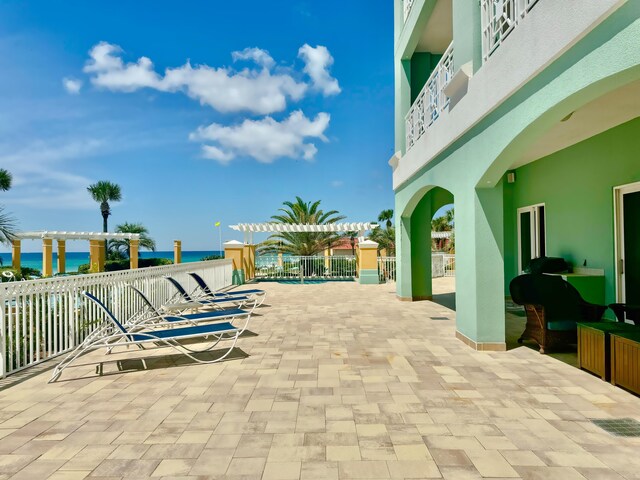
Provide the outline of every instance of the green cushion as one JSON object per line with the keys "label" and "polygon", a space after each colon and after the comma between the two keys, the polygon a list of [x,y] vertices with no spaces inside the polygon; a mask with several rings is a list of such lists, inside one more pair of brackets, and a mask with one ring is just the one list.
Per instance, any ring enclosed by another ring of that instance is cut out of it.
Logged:
{"label": "green cushion", "polygon": [[576,321],[547,321],[547,329],[553,331],[570,331],[576,329]]}

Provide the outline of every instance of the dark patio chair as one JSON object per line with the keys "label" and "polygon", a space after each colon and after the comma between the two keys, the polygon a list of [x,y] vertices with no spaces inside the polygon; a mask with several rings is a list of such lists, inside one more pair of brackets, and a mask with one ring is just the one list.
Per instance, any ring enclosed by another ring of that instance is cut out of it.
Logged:
{"label": "dark patio chair", "polygon": [[518,341],[520,344],[526,339],[531,339],[537,342],[540,348],[540,353],[545,353],[546,349],[577,343],[577,322],[595,322],[600,321],[607,307],[586,302],[575,288],[559,276],[542,274],[526,274],[514,278],[510,284],[510,291],[513,302],[525,307],[527,321],[525,329]]}
{"label": "dark patio chair", "polygon": [[640,325],[640,305],[635,305],[619,303],[614,303],[609,305],[609,307],[614,313],[616,317],[619,322],[625,322],[626,320],[630,320],[636,325]]}

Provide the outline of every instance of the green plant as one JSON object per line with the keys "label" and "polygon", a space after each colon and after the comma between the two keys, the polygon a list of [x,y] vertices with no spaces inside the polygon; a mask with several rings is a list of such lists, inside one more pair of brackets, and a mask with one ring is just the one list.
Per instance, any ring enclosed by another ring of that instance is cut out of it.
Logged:
{"label": "green plant", "polygon": [[[277,253],[288,253],[293,255],[310,256],[323,252],[331,243],[335,243],[340,237],[334,232],[279,232],[272,235],[266,240],[260,244],[258,249],[260,254]],[[304,202],[300,197],[296,197],[296,202],[283,202],[284,208],[279,209],[280,213],[271,217],[272,223],[285,224],[306,224],[319,225],[335,223],[346,218],[334,210],[325,212],[319,208],[321,201],[309,202]]]}
{"label": "green plant", "polygon": [[98,181],[97,183],[90,185],[87,190],[95,202],[100,203],[100,208],[103,219],[103,232],[108,232],[108,218],[111,214],[109,202],[114,202],[121,201],[122,195],[120,186],[114,183],[107,181]]}
{"label": "green plant", "polygon": [[[148,229],[141,223],[130,223],[126,222],[116,226],[116,233],[124,233],[139,234],[139,248],[151,251],[156,251],[156,246],[155,242],[149,235]],[[130,257],[130,239],[115,239],[110,241],[109,242],[109,257],[114,260],[126,259]]]}
{"label": "green plant", "polygon": [[208,261],[213,260],[224,259],[224,257],[223,255],[213,254],[214,255],[209,255],[201,258],[200,260],[203,261]]}
{"label": "green plant", "polygon": [[380,226],[373,229],[369,238],[379,244],[378,249],[380,251],[384,249],[389,256],[395,256],[395,229],[393,226],[392,220],[395,212],[391,209],[381,211],[378,217],[378,221],[385,224],[385,229]]}
{"label": "green plant", "polygon": [[[174,264],[172,260],[167,258],[140,258],[138,262],[138,267],[141,268],[168,265]],[[112,271],[117,271],[128,270],[130,267],[130,261],[127,259],[123,260],[109,260],[105,262],[105,271],[109,272]],[[78,272],[83,274],[90,273],[90,264],[83,264],[78,267]]]}
{"label": "green plant", "polygon": [[[4,207],[0,205],[0,243],[10,244],[15,237],[16,221],[14,217],[4,211]],[[6,191],[10,189],[12,185],[12,175],[5,169],[0,169],[0,191]]]}

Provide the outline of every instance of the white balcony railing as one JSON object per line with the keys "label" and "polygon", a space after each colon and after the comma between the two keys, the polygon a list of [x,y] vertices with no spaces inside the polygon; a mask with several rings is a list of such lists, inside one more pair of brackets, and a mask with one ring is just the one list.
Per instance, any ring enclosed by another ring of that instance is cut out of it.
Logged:
{"label": "white balcony railing", "polygon": [[406,150],[409,150],[433,123],[438,119],[442,112],[449,105],[449,98],[444,94],[444,89],[451,80],[454,72],[453,51],[453,41],[447,49],[420,92],[417,97],[405,118],[406,136]]}
{"label": "white balcony railing", "polygon": [[396,282],[396,257],[387,257],[378,257],[378,264],[379,280],[385,283],[392,282]]}
{"label": "white balcony railing", "polygon": [[403,5],[404,21],[406,22],[414,2],[414,0],[403,0]]}
{"label": "white balcony railing", "polygon": [[482,0],[481,5],[482,29],[482,37],[483,57],[485,61],[500,45],[516,27],[539,0]]}
{"label": "white balcony railing", "polygon": [[0,283],[0,377],[23,369],[69,351],[74,348],[102,322],[102,315],[95,307],[84,301],[80,293],[85,290],[95,294],[115,313],[116,317],[125,321],[141,309],[143,305],[139,297],[127,284],[134,285],[146,293],[154,305],[160,306],[176,294],[175,288],[162,277],[169,275],[174,277],[190,291],[195,288],[195,283],[187,272],[195,272],[202,276],[212,289],[219,289],[232,285],[232,265],[230,260],[207,261],[95,274],[58,277],[29,281]]}

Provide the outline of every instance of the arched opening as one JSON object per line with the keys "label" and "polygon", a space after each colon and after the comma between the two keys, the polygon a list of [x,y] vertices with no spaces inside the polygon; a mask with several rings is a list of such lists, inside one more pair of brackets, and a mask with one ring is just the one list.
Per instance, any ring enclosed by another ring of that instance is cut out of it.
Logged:
{"label": "arched opening", "polygon": [[[447,222],[447,211],[453,212],[453,193],[441,187],[429,187],[418,192],[404,210],[399,223],[400,230],[399,235],[400,242],[399,255],[400,269],[407,269],[411,272],[402,272],[399,276],[398,295],[401,299],[414,301],[427,300],[435,300],[450,308],[455,308],[455,262],[450,260],[455,238],[453,232],[454,221],[451,217]],[[433,229],[435,222],[439,224],[439,235],[434,238]]]}

